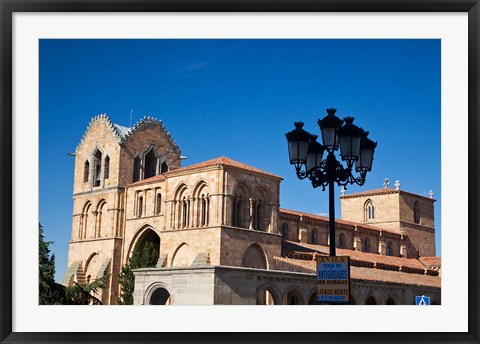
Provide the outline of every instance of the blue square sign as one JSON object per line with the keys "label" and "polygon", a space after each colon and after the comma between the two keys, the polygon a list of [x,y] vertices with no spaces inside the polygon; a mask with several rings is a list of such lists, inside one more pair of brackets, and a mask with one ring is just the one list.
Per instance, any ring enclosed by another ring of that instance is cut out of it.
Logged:
{"label": "blue square sign", "polygon": [[428,297],[423,295],[421,296],[416,296],[415,299],[415,304],[418,305],[430,305],[430,297]]}

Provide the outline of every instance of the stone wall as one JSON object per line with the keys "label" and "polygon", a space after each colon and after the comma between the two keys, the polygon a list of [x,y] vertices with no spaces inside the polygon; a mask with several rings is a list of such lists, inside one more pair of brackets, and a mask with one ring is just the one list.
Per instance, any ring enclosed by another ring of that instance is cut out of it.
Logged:
{"label": "stone wall", "polygon": [[[267,303],[276,305],[295,304],[314,304],[316,285],[315,274],[232,267],[217,266],[213,267],[202,267],[187,269],[178,268],[156,269],[139,269],[134,271],[136,277],[135,281],[134,304],[149,304],[152,295],[157,288],[165,288],[171,296],[171,305],[211,305],[215,304],[238,305],[247,305],[264,304],[265,298],[262,293],[268,291]],[[431,302],[435,304],[441,304],[440,288],[360,280],[352,279],[351,284],[351,294],[354,304],[365,304],[369,298],[377,304],[382,305],[392,302],[397,305],[413,305],[415,301],[415,296],[426,295],[431,296]]]}

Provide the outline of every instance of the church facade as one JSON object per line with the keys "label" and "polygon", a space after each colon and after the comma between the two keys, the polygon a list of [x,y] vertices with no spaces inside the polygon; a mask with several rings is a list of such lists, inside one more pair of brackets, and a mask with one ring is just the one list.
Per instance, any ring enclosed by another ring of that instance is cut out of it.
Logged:
{"label": "church facade", "polygon": [[[135,304],[316,304],[315,256],[328,254],[328,218],[280,208],[280,189],[281,177],[225,157],[221,157],[181,168],[181,151],[160,120],[145,117],[130,128],[114,125],[105,114],[93,118],[76,150],[73,199],[72,236],[69,245],[68,268],[62,284],[87,283],[106,274],[110,276],[108,288],[101,291],[100,298],[104,304],[116,304],[120,291],[117,275],[137,244],[152,243],[160,255],[156,268],[135,270]],[[416,295],[428,295],[436,305],[441,303],[440,283],[441,265],[439,257],[435,257],[434,198],[417,195],[395,188],[385,188],[341,196],[342,216],[336,223],[337,254],[351,256],[351,295],[353,304],[413,304]]]}

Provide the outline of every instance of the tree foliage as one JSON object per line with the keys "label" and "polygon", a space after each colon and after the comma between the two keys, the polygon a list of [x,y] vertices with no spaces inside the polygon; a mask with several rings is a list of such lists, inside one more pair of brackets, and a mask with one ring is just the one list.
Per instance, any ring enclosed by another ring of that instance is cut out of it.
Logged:
{"label": "tree foliage", "polygon": [[118,304],[123,305],[129,305],[133,304],[133,296],[135,277],[132,270],[140,268],[155,267],[158,260],[158,253],[154,246],[151,242],[146,242],[142,249],[138,242],[135,246],[131,256],[126,264],[121,268],[121,272],[118,276],[121,289],[121,294],[118,300]]}
{"label": "tree foliage", "polygon": [[44,305],[62,304],[64,301],[64,295],[62,286],[56,283],[54,278],[55,272],[55,256],[50,254],[50,247],[51,242],[46,242],[44,236],[42,224],[39,224],[39,304]]}
{"label": "tree foliage", "polygon": [[102,305],[101,300],[96,297],[95,294],[98,294],[99,289],[103,289],[107,287],[107,283],[109,279],[109,275],[105,275],[85,285],[80,284],[76,282],[71,286],[65,289],[66,304],[75,305]]}

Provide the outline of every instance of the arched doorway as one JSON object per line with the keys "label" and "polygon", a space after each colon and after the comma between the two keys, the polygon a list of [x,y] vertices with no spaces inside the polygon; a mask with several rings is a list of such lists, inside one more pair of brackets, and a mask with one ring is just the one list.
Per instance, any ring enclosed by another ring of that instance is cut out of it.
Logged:
{"label": "arched doorway", "polygon": [[[125,258],[127,262],[129,258],[136,263],[134,263],[135,268],[148,267],[153,267],[157,266],[159,262],[160,252],[161,240],[159,236],[154,229],[148,226],[145,226],[137,232],[135,237],[130,244],[128,251],[128,256],[127,254]],[[148,249],[146,247],[148,243]]]}
{"label": "arched doorway", "polygon": [[309,305],[315,305],[317,304],[317,300],[316,299],[317,295],[316,292],[313,292],[310,296],[308,302]]}
{"label": "arched doorway", "polygon": [[140,236],[137,241],[135,245],[138,245],[139,249],[143,250],[147,242],[152,244],[154,248],[159,254],[160,250],[160,238],[158,234],[151,228],[147,228]]}
{"label": "arched doorway", "polygon": [[171,305],[171,297],[169,291],[164,288],[157,288],[152,294],[150,298],[149,304],[152,305]]}
{"label": "arched doorway", "polygon": [[377,303],[375,299],[371,296],[370,295],[367,299],[365,304],[368,305],[377,305]]}
{"label": "arched doorway", "polygon": [[285,297],[285,304],[290,305],[304,305],[305,303],[304,297],[303,296],[300,291],[293,289],[288,291]]}
{"label": "arched doorway", "polygon": [[279,299],[278,295],[280,295],[273,289],[274,288],[269,286],[265,286],[263,287],[262,287],[257,290],[256,299],[256,305],[274,305],[279,304]]}
{"label": "arched doorway", "polygon": [[389,297],[386,302],[386,305],[396,305],[396,303],[392,297]]}

